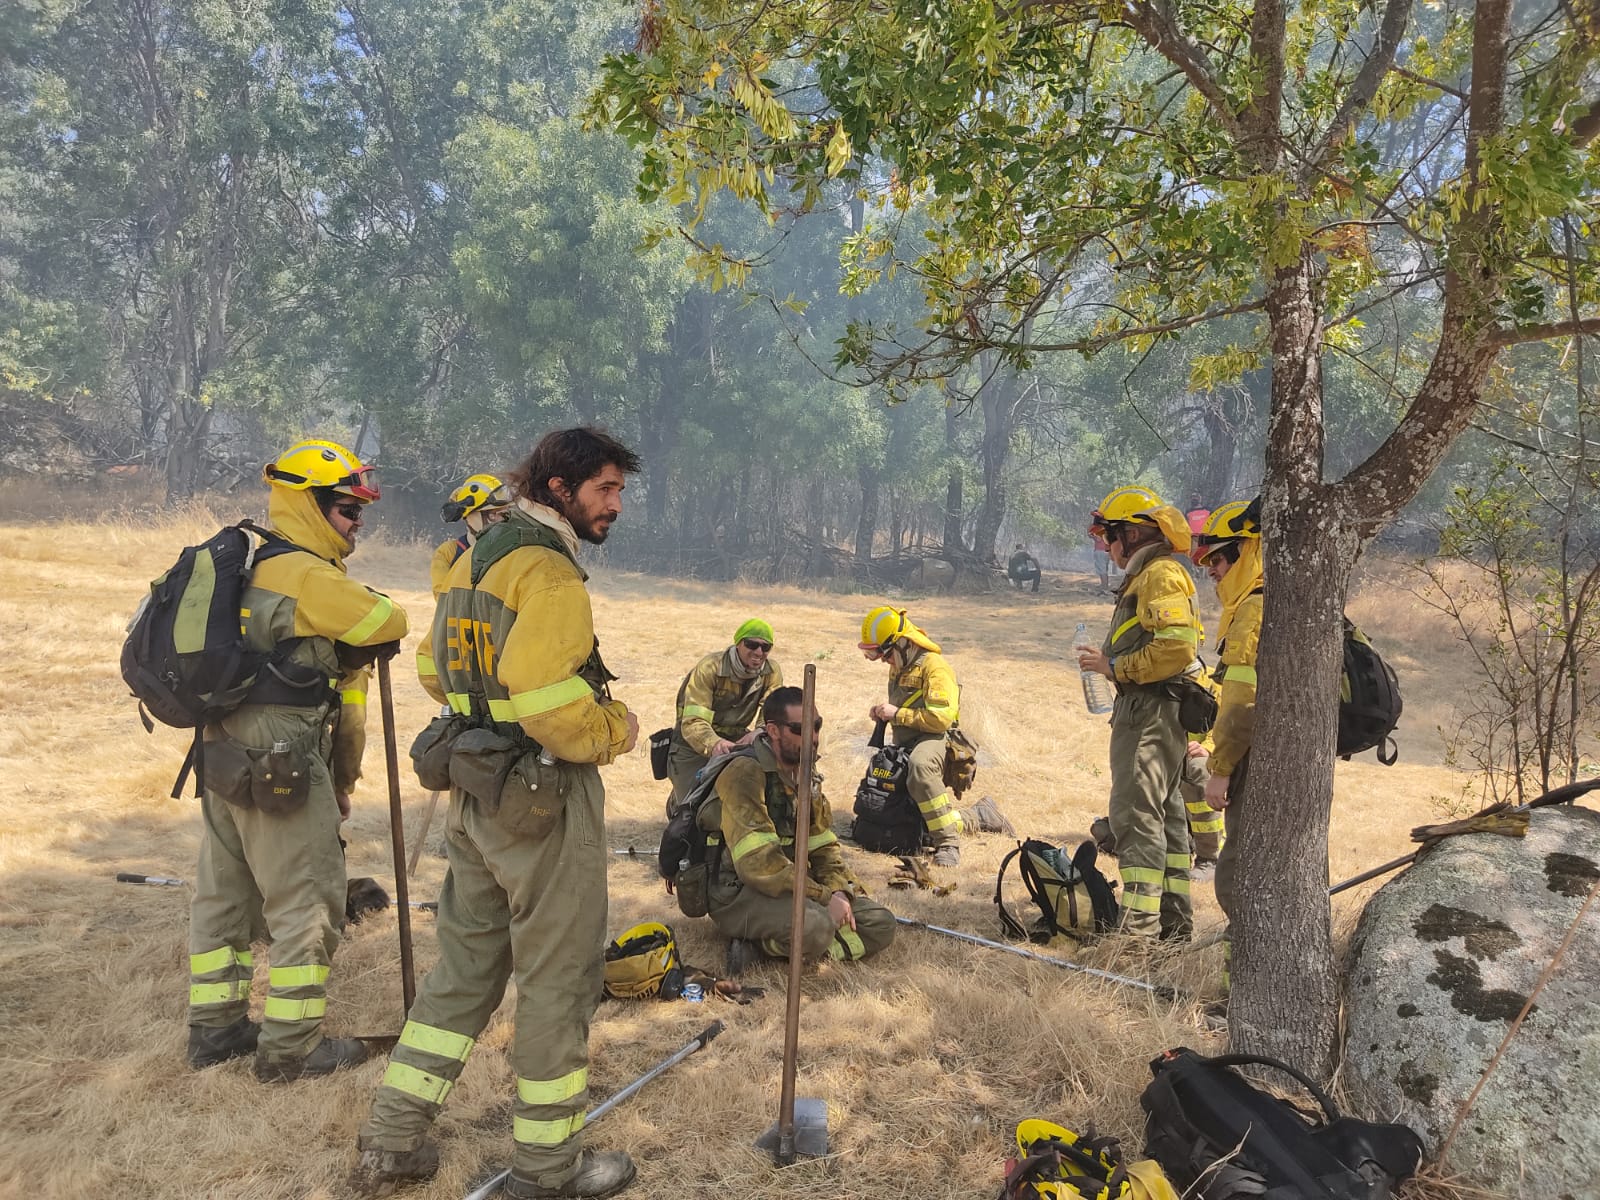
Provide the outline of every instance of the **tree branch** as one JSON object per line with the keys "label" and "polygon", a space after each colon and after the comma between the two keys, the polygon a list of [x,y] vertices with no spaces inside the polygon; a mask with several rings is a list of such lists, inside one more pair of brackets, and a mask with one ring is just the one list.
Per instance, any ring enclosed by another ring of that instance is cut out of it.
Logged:
{"label": "tree branch", "polygon": [[1600,316],[1525,326],[1501,327],[1488,334],[1491,345],[1499,348],[1567,336],[1600,333]]}
{"label": "tree branch", "polygon": [[1208,102],[1230,138],[1237,142],[1243,140],[1244,131],[1205,51],[1178,28],[1175,17],[1163,0],[1126,0],[1124,9],[1130,25],[1156,51],[1181,70],[1190,83]]}
{"label": "tree branch", "polygon": [[1337,145],[1346,137],[1369,107],[1384,77],[1390,69],[1409,20],[1412,0],[1388,0],[1379,29],[1376,43],[1364,62],[1338,111],[1308,157],[1307,173],[1319,170]]}

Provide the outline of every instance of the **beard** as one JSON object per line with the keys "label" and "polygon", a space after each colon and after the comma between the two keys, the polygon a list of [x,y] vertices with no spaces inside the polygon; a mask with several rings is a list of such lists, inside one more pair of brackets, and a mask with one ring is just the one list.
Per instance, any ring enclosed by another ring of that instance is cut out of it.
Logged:
{"label": "beard", "polygon": [[596,545],[603,544],[608,535],[615,516],[604,511],[592,511],[580,509],[574,502],[573,505],[561,505],[562,514],[567,520],[580,540]]}
{"label": "beard", "polygon": [[779,761],[784,765],[791,768],[798,767],[801,761],[801,747],[782,744],[775,747]]}

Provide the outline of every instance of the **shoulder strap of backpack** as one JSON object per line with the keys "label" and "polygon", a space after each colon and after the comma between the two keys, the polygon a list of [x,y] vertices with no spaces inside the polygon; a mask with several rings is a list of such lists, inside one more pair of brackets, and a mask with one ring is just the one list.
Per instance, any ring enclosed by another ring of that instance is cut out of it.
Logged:
{"label": "shoulder strap of backpack", "polygon": [[1228,1067],[1262,1065],[1284,1072],[1304,1086],[1316,1101],[1330,1122],[1339,1120],[1343,1115],[1331,1099],[1318,1084],[1297,1069],[1280,1060],[1265,1056],[1238,1053],[1210,1057],[1194,1054],[1194,1060],[1215,1067]]}
{"label": "shoulder strap of backpack", "polygon": [[1013,860],[1023,852],[1020,844],[1004,857],[997,874],[995,891],[993,900],[997,908],[1003,931],[1012,938],[1027,939],[1027,931],[1004,904],[1003,897],[1003,883],[1007,869]]}
{"label": "shoulder strap of backpack", "polygon": [[501,521],[488,527],[475,541],[471,550],[471,582],[475,588],[490,568],[501,559],[515,550],[527,546],[535,546],[553,550],[572,561],[572,555],[556,531],[540,522],[527,518]]}

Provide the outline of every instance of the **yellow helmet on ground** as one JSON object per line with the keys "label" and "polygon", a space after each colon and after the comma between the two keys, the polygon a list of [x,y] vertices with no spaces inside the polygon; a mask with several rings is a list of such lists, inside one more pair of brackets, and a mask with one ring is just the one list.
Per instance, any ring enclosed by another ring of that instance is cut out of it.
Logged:
{"label": "yellow helmet on ground", "polygon": [[1210,512],[1200,531],[1194,538],[1194,546],[1190,553],[1191,560],[1200,566],[1215,550],[1246,538],[1260,538],[1260,498],[1249,501],[1236,500],[1227,502]]}
{"label": "yellow helmet on ground", "polygon": [[440,514],[446,523],[453,523],[475,512],[509,507],[513,501],[510,490],[504,482],[494,475],[481,473],[469,477],[451,493]]}
{"label": "yellow helmet on ground", "polygon": [[904,609],[895,609],[889,606],[878,606],[869,611],[862,623],[859,648],[871,655],[887,650],[896,639],[904,638],[923,648],[937,653],[940,648],[926,633],[910,621]]}
{"label": "yellow helmet on ground", "polygon": [[293,445],[276,460],[263,466],[263,479],[271,485],[299,491],[318,488],[330,488],[365,503],[376,501],[381,495],[373,468],[365,465],[347,448],[334,442],[321,440],[304,440]]}

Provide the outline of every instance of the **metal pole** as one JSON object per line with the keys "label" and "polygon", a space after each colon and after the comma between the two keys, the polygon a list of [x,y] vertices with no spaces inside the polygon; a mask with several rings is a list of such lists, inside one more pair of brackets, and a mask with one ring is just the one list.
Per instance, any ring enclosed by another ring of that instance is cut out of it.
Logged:
{"label": "metal pole", "polygon": [[[591,1125],[620,1103],[634,1094],[649,1082],[705,1046],[726,1028],[724,1022],[717,1020],[677,1051],[587,1113],[585,1117],[585,1126]],[[464,1200],[488,1200],[498,1192],[510,1173],[509,1169],[500,1172],[466,1196]]]}
{"label": "metal pole", "polygon": [[794,877],[784,1051],[781,1081],[777,1162],[781,1167],[795,1162],[795,1098],[799,1017],[803,964],[803,941],[806,898],[805,892],[809,866],[809,831],[812,803],[812,769],[815,753],[815,664],[805,666],[802,705],[801,757],[797,787],[794,846]]}
{"label": "metal pole", "polygon": [[1175,1001],[1181,998],[1176,990],[1169,987],[1048,956],[960,931],[896,915],[897,923],[935,933],[971,944],[1000,951],[1122,985],[1146,991],[1164,1000]]}
{"label": "metal pole", "polygon": [[411,927],[399,777],[398,756],[394,720],[391,679],[388,659],[380,657],[377,663],[389,796],[391,835],[394,865],[404,1008],[409,1015],[415,996]]}
{"label": "metal pole", "polygon": [[440,798],[440,791],[431,791],[428,806],[425,812],[407,864],[407,876],[413,878]]}

